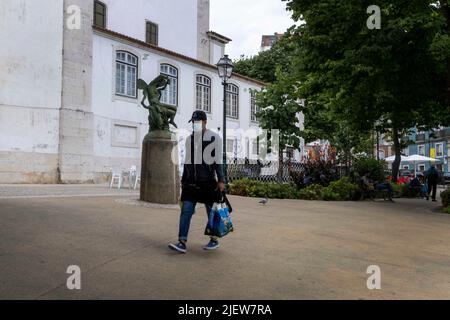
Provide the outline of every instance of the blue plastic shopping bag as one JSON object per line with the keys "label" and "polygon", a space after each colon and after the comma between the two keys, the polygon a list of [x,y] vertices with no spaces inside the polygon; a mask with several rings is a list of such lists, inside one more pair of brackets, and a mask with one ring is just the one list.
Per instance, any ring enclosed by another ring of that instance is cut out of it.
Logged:
{"label": "blue plastic shopping bag", "polygon": [[218,237],[225,237],[228,233],[233,231],[233,226],[228,206],[224,203],[214,203],[210,212],[208,222],[205,231],[205,235],[213,236]]}

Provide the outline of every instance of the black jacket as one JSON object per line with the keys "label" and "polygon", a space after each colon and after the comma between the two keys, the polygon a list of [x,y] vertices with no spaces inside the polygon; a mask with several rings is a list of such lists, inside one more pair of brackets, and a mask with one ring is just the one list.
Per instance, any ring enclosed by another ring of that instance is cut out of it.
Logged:
{"label": "black jacket", "polygon": [[222,140],[220,136],[209,130],[197,135],[192,134],[186,141],[185,151],[186,155],[183,170],[183,175],[181,180],[182,188],[181,201],[195,201],[203,203],[213,202],[217,201],[217,182],[225,182],[224,179],[222,159]]}

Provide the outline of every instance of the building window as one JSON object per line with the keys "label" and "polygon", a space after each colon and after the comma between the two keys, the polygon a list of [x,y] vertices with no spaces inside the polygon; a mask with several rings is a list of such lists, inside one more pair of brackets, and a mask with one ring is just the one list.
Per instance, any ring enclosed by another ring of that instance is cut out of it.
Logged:
{"label": "building window", "polygon": [[227,148],[227,153],[234,154],[235,149],[234,147],[235,139],[227,139],[227,143],[226,150]]}
{"label": "building window", "polygon": [[106,28],[106,5],[103,3],[99,1],[94,1],[94,25],[101,28]]}
{"label": "building window", "polygon": [[258,137],[252,141],[252,155],[259,155],[260,152],[259,147],[259,137]]}
{"label": "building window", "polygon": [[418,171],[420,172],[424,172],[425,170],[425,164],[419,164],[418,167]]}
{"label": "building window", "polygon": [[160,67],[160,73],[168,77],[169,83],[165,90],[162,92],[161,99],[162,103],[174,106],[178,106],[178,69],[168,64],[162,64]]}
{"label": "building window", "polygon": [[198,110],[202,110],[209,113],[211,112],[211,82],[210,78],[203,75],[197,75],[196,78],[196,109]]}
{"label": "building window", "polygon": [[258,106],[256,104],[256,93],[255,91],[251,91],[250,95],[251,113],[251,121],[253,122],[257,122],[257,119],[256,114],[260,111]]}
{"label": "building window", "polygon": [[138,58],[134,55],[128,52],[124,51],[116,51],[116,94],[119,95],[128,97],[137,98],[137,90],[136,86],[137,80],[137,76]]}
{"label": "building window", "polygon": [[403,155],[408,156],[409,156],[409,148],[408,147],[404,149],[403,150]]}
{"label": "building window", "polygon": [[255,140],[252,144],[252,155],[258,155],[259,153],[259,147],[257,142]]}
{"label": "building window", "polygon": [[425,145],[419,145],[418,148],[418,154],[424,156],[425,156]]}
{"label": "building window", "polygon": [[150,22],[146,22],[146,42],[153,45],[158,46],[158,25],[154,23]]}
{"label": "building window", "polygon": [[239,116],[239,88],[235,85],[231,84],[227,84],[226,89],[226,116],[237,119]]}
{"label": "building window", "polygon": [[444,155],[443,147],[443,143],[437,143],[435,147],[436,149],[436,157],[443,157]]}

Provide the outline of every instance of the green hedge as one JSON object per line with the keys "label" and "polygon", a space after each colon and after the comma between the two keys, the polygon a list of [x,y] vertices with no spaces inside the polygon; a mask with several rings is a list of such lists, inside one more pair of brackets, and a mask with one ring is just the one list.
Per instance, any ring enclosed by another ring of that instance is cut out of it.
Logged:
{"label": "green hedge", "polygon": [[230,186],[230,193],[234,195],[253,197],[263,197],[281,199],[292,199],[315,200],[337,201],[358,200],[360,195],[358,186],[350,181],[350,178],[345,177],[331,183],[327,188],[317,184],[314,184],[299,190],[294,185],[288,184],[280,184],[273,182],[268,183],[256,181],[248,179],[235,180]]}
{"label": "green hedge", "polygon": [[295,186],[288,184],[281,184],[273,182],[268,182],[268,183],[247,179],[234,180],[230,185],[230,193],[234,195],[244,196],[251,197],[263,197],[279,199],[294,199],[298,198],[298,192]]}
{"label": "green hedge", "polygon": [[400,184],[392,183],[391,181],[392,190],[393,188],[394,197],[408,197],[410,196],[409,193],[408,185],[406,184]]}
{"label": "green hedge", "polygon": [[331,182],[329,186],[325,188],[322,193],[322,199],[330,201],[339,201],[356,200],[360,197],[359,189],[358,185],[351,182],[349,177],[344,177],[336,181]]}
{"label": "green hedge", "polygon": [[302,189],[298,192],[298,197],[299,199],[308,200],[320,200],[322,196],[322,194],[324,187],[318,184],[313,184],[309,186]]}
{"label": "green hedge", "polygon": [[444,208],[450,207],[450,189],[443,191],[440,193],[442,204]]}

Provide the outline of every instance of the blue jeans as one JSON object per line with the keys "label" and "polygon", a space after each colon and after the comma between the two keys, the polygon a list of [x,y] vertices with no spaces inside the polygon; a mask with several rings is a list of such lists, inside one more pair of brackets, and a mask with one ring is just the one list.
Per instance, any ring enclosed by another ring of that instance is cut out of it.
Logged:
{"label": "blue jeans", "polygon": [[376,185],[376,189],[380,191],[387,190],[389,198],[392,198],[393,194],[393,189],[391,184],[389,183],[380,183]]}
{"label": "blue jeans", "polygon": [[[179,231],[179,241],[186,242],[187,242],[188,235],[192,216],[195,212],[195,208],[197,203],[196,201],[183,201],[180,218]],[[205,204],[205,205],[207,217],[209,220],[209,214],[212,208],[212,203]],[[217,241],[217,237],[210,237],[212,240]]]}

